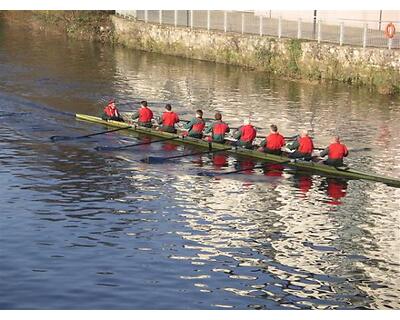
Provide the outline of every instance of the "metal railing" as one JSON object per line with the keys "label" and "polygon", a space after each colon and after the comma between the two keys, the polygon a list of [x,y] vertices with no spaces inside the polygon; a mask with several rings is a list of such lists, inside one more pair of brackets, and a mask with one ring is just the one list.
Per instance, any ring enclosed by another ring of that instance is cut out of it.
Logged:
{"label": "metal railing", "polygon": [[397,32],[393,38],[389,39],[385,37],[384,31],[376,28],[377,24],[385,26],[387,23],[392,22],[400,27],[400,21],[389,21],[336,20],[328,21],[330,20],[311,19],[285,20],[280,17],[276,18],[255,15],[254,11],[218,11],[214,10],[204,11],[200,10],[196,11],[192,10],[135,10],[133,11],[116,11],[116,13],[122,17],[144,21],[148,23],[171,25],[175,26],[227,32],[231,32],[271,36],[281,38],[292,38],[347,45],[364,47],[373,47],[393,49],[400,49],[400,37]]}

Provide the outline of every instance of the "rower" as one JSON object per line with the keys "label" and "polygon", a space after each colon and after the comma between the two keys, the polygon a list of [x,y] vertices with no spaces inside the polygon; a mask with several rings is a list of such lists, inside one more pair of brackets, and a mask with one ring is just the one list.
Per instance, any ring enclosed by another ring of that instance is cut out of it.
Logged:
{"label": "rower", "polygon": [[332,139],[331,144],[319,154],[321,155],[319,156],[323,157],[327,155],[328,159],[324,160],[323,163],[329,165],[337,167],[343,166],[343,158],[348,156],[348,150],[346,146],[340,142],[340,137],[335,135]]}
{"label": "rower", "polygon": [[141,101],[141,106],[137,112],[133,113],[132,118],[133,120],[138,119],[138,125],[143,127],[152,128],[152,125],[153,113],[149,107],[148,106],[147,101]]}
{"label": "rower", "polygon": [[171,104],[166,104],[165,109],[166,111],[162,114],[161,121],[162,125],[160,128],[161,131],[172,133],[176,133],[177,131],[174,125],[180,121],[178,116],[174,111],[173,113]]}
{"label": "rower", "polygon": [[285,144],[285,140],[283,136],[278,132],[278,127],[274,124],[273,123],[270,127],[270,133],[265,139],[261,141],[259,150],[258,151],[264,152],[270,154],[281,155],[282,153],[281,149]]}
{"label": "rower", "polygon": [[250,123],[250,119],[244,119],[243,124],[243,126],[239,127],[235,133],[234,132],[233,138],[237,139],[236,145],[247,149],[251,149],[253,148],[252,143],[256,136],[257,135],[255,127]]}
{"label": "rower", "polygon": [[115,104],[115,100],[113,98],[112,101],[111,99],[105,108],[104,107],[103,113],[101,117],[102,119],[107,121],[108,120],[119,121],[124,122],[124,121],[117,108]]}
{"label": "rower", "polygon": [[312,153],[314,149],[314,147],[313,142],[311,138],[308,134],[308,130],[302,130],[297,140],[292,143],[288,146],[288,149],[295,150],[294,152],[288,154],[288,157],[293,159],[297,159],[302,158],[305,160],[310,161],[312,158]]}
{"label": "rower", "polygon": [[230,130],[229,125],[222,121],[222,117],[221,113],[217,112],[216,114],[215,112],[215,120],[205,131],[206,134],[211,133],[210,142],[223,143],[225,142],[225,134],[230,132]]}
{"label": "rower", "polygon": [[188,130],[188,136],[193,138],[202,139],[203,135],[203,131],[205,126],[205,122],[203,119],[203,111],[199,109],[199,110],[196,111],[196,113],[195,117],[190,120],[184,127],[185,130]]}

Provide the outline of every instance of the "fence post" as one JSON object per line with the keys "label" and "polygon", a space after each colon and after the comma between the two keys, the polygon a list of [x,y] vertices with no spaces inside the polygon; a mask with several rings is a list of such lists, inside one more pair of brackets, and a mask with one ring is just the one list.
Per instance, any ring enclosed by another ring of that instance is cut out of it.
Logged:
{"label": "fence post", "polygon": [[320,43],[322,38],[322,21],[320,20],[318,20],[317,38],[318,43]]}
{"label": "fence post", "polygon": [[367,38],[368,24],[365,23],[364,25],[363,36],[363,48],[366,48],[367,42]]}
{"label": "fence post", "polygon": [[389,38],[388,41],[388,49],[391,50],[392,48],[392,38]]}
{"label": "fence post", "polygon": [[302,21],[300,17],[298,20],[298,27],[297,38],[300,39],[302,35],[301,24]]}
{"label": "fence post", "polygon": [[282,19],[281,15],[278,19],[278,38],[281,38],[282,34]]}
{"label": "fence post", "polygon": [[159,10],[159,23],[161,26],[162,22],[162,10]]}
{"label": "fence post", "polygon": [[244,12],[242,12],[241,17],[241,30],[242,34],[244,34],[245,18]]}
{"label": "fence post", "polygon": [[224,32],[227,32],[227,13],[228,12],[224,11]]}
{"label": "fence post", "polygon": [[344,22],[341,22],[340,25],[340,30],[339,43],[341,47],[343,45],[344,37]]}
{"label": "fence post", "polygon": [[263,34],[263,18],[260,14],[259,19],[259,33],[261,37]]}
{"label": "fence post", "polygon": [[193,10],[190,10],[190,26],[192,30],[193,28]]}
{"label": "fence post", "polygon": [[209,32],[210,28],[210,10],[208,10],[207,13],[207,29]]}
{"label": "fence post", "polygon": [[174,23],[175,27],[177,27],[178,19],[177,20],[178,16],[178,12],[176,9],[174,12]]}
{"label": "fence post", "polygon": [[144,15],[145,19],[145,23],[149,22],[148,21],[148,10],[145,10]]}

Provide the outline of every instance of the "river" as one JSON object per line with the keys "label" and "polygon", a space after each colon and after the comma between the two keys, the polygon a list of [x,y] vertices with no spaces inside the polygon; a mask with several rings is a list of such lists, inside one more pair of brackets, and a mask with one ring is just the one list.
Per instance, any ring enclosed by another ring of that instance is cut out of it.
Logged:
{"label": "river", "polygon": [[[115,97],[121,111],[135,111],[140,100],[146,99],[157,115],[168,101],[184,118],[190,118],[196,109],[201,108],[209,118],[218,110],[232,126],[239,126],[244,117],[250,117],[255,125],[266,129],[274,122],[285,135],[291,135],[303,128],[311,129],[317,146],[325,146],[337,131],[350,149],[370,147],[370,151],[355,151],[345,160],[348,164],[362,170],[400,177],[400,100],[341,84],[310,84],[270,79],[264,74],[236,67],[130,50],[124,48],[68,39],[63,36],[31,31],[0,25],[0,288],[0,309],[392,309],[400,307],[400,237],[399,228],[400,190],[380,183],[357,180],[344,181],[272,166],[263,172],[250,169],[255,164],[243,159],[209,155],[188,157],[164,164],[148,164],[138,161],[147,156],[168,156],[190,152],[172,144],[158,143],[114,152],[96,151],[95,146],[122,145],[139,141],[135,135],[122,131],[80,140],[52,142],[49,137],[55,135],[83,135],[105,130],[103,126],[75,120],[75,112],[97,115],[110,97]],[[213,178],[198,175],[204,171],[228,171],[249,166],[249,172]]]}

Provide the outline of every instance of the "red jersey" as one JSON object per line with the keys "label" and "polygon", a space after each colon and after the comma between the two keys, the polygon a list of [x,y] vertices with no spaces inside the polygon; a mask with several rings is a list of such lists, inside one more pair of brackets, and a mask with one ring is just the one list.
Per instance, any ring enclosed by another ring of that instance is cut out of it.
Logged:
{"label": "red jersey", "polygon": [[224,136],[227,131],[229,127],[225,122],[219,121],[215,121],[217,122],[214,122],[212,130],[214,135],[220,135]]}
{"label": "red jersey", "polygon": [[162,122],[163,126],[165,126],[174,127],[175,123],[177,123],[179,122],[179,118],[177,114],[174,112],[170,112],[166,111],[168,112],[164,112],[162,116]]}
{"label": "red jersey", "polygon": [[311,154],[313,151],[314,147],[313,142],[311,138],[307,136],[299,138],[298,143],[299,141],[299,146],[298,151],[304,154]]}
{"label": "red jersey", "polygon": [[119,113],[116,107],[114,108],[111,107],[111,104],[109,104],[105,107],[104,112],[108,117],[119,117]]}
{"label": "red jersey", "polygon": [[332,143],[328,148],[328,158],[331,159],[342,159],[348,155],[348,151],[347,147],[343,144],[339,143]]}
{"label": "red jersey", "polygon": [[249,124],[250,125],[245,125],[240,128],[241,133],[240,140],[243,142],[252,142],[256,137],[256,130],[253,126]]}
{"label": "red jersey", "polygon": [[195,118],[195,122],[192,126],[192,127],[191,131],[194,133],[202,133],[205,126],[205,121],[201,118]]}
{"label": "red jersey", "polygon": [[272,133],[267,136],[266,139],[266,148],[270,149],[271,150],[280,150],[285,144],[285,140],[283,136],[280,133],[276,132],[277,133]]}
{"label": "red jersey", "polygon": [[139,110],[139,122],[145,123],[146,122],[150,122],[152,120],[153,116],[153,112],[147,107],[141,107]]}

